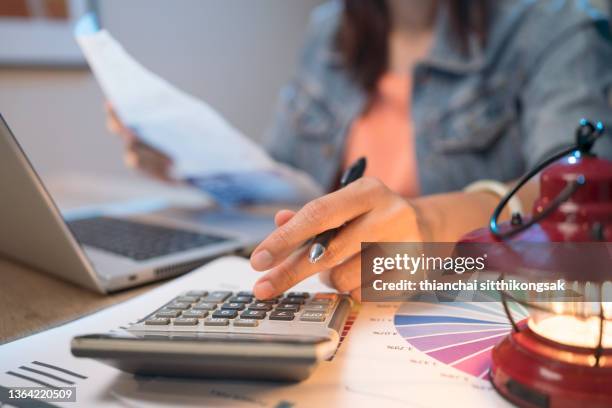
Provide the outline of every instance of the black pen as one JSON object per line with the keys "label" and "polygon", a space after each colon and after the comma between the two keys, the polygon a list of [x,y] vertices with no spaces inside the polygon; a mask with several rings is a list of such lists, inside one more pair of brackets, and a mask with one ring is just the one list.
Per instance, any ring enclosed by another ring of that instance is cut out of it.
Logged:
{"label": "black pen", "polygon": [[[324,254],[329,243],[337,233],[341,227],[337,227],[323,232],[317,235],[313,240],[309,253],[309,259],[311,263],[316,263]],[[366,157],[361,157],[345,170],[340,181],[340,189],[363,176],[366,168]]]}

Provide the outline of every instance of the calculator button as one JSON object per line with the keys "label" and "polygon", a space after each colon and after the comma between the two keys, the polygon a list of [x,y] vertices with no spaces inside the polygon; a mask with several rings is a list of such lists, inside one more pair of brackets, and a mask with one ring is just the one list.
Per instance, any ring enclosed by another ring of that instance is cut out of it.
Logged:
{"label": "calculator button", "polygon": [[310,296],[308,292],[289,292],[287,295],[287,297],[296,297],[307,298]]}
{"label": "calculator button", "polygon": [[169,309],[178,310],[185,310],[189,308],[190,308],[191,304],[182,302],[172,302],[165,306],[165,308]]}
{"label": "calculator button", "polygon": [[233,296],[227,301],[230,302],[244,303],[248,303],[252,302],[253,298],[250,296]]}
{"label": "calculator button", "polygon": [[334,302],[330,299],[313,299],[307,303],[310,305],[314,305],[318,304],[323,305],[330,305]]}
{"label": "calculator button", "polygon": [[301,322],[302,321],[315,322],[321,322],[325,321],[326,317],[326,313],[316,312],[303,312],[300,317]]}
{"label": "calculator button", "polygon": [[207,302],[200,302],[192,307],[192,311],[193,309],[198,310],[213,310],[217,308],[217,306],[215,303]]}
{"label": "calculator button", "polygon": [[337,300],[338,299],[338,295],[335,293],[318,293],[313,296],[313,300],[318,300],[327,299],[331,302],[333,302]]}
{"label": "calculator button", "polygon": [[175,299],[175,302],[189,303],[189,304],[197,302],[199,299],[198,297],[190,296],[180,296]]}
{"label": "calculator button", "polygon": [[229,310],[225,309],[227,310],[219,310],[215,311],[212,315],[213,318],[227,318],[231,319],[236,317],[238,313],[236,310]]}
{"label": "calculator button", "polygon": [[241,291],[237,293],[237,296],[244,296],[253,297],[253,293],[250,291]]}
{"label": "calculator button", "polygon": [[197,325],[199,319],[195,318],[184,317],[180,317],[175,319],[174,318],[173,324],[175,325],[186,326],[190,326]]}
{"label": "calculator button", "polygon": [[233,325],[237,327],[257,327],[259,323],[258,320],[253,319],[249,319],[239,318],[233,321]]}
{"label": "calculator button", "polygon": [[173,318],[177,317],[181,314],[181,310],[162,309],[155,313],[156,317],[169,318]]}
{"label": "calculator button", "polygon": [[283,304],[303,304],[305,301],[305,299],[301,297],[288,297],[280,300],[280,303]]}
{"label": "calculator button", "polygon": [[254,310],[249,309],[241,313],[241,318],[252,319],[264,319],[266,316],[266,311]]}
{"label": "calculator button", "polygon": [[202,299],[203,302],[208,302],[219,303],[224,301],[233,294],[231,293],[233,292],[225,291],[212,291],[214,292],[210,292],[207,296]]}
{"label": "calculator button", "polygon": [[329,310],[329,306],[325,304],[308,304],[304,306],[304,311],[307,312],[326,312]]}
{"label": "calculator button", "polygon": [[221,307],[222,309],[237,310],[243,310],[245,307],[244,303],[239,303],[233,302],[231,303],[224,303]]}
{"label": "calculator button", "polygon": [[208,315],[208,311],[204,310],[191,310],[189,311],[183,312],[182,317],[191,318],[203,318],[207,316]]}
{"label": "calculator button", "polygon": [[284,297],[284,294],[280,294],[273,297],[270,297],[265,300],[263,300],[257,299],[257,301],[277,301]]}
{"label": "calculator button", "polygon": [[269,317],[270,320],[275,320],[290,321],[294,319],[294,313],[289,311],[272,311]]}
{"label": "calculator button", "polygon": [[229,324],[229,320],[225,318],[208,318],[204,320],[204,325],[207,326],[228,326]]}
{"label": "calculator button", "polygon": [[276,306],[275,310],[277,311],[281,311],[298,312],[300,308],[300,305],[296,304],[281,304],[277,306]]}
{"label": "calculator button", "polygon": [[276,299],[272,299],[264,300],[256,299],[255,301],[258,303],[265,303],[271,305],[273,305],[277,303],[279,301]]}
{"label": "calculator button", "polygon": [[187,296],[202,297],[207,295],[208,293],[207,291],[199,290],[194,290],[187,292],[186,295]]}
{"label": "calculator button", "polygon": [[170,321],[168,318],[155,317],[153,318],[148,319],[145,321],[145,325],[168,325]]}
{"label": "calculator button", "polygon": [[268,311],[272,309],[272,305],[267,303],[261,302],[255,302],[257,303],[252,303],[249,305],[248,306],[249,310],[257,310]]}

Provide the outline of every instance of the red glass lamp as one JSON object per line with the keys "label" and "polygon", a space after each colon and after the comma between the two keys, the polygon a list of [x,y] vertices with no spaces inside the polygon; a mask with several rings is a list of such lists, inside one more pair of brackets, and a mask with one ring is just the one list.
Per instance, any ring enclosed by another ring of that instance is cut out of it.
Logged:
{"label": "red glass lamp", "polygon": [[[604,268],[594,272],[586,264],[584,269],[565,276],[568,286],[577,289],[582,294],[581,301],[533,301],[516,299],[512,294],[501,292],[501,298],[506,312],[514,331],[493,349],[490,379],[496,390],[509,401],[523,407],[612,407],[612,301],[612,263],[604,264]],[[575,145],[551,157],[524,176],[514,189],[502,200],[491,218],[489,228],[478,230],[463,237],[462,242],[488,243],[557,243],[562,242],[585,243],[600,243],[612,258],[612,185],[612,162],[599,158],[590,152],[595,142],[604,136],[604,125],[583,120],[578,127]],[[517,213],[509,223],[498,224],[498,217],[509,200],[525,183],[540,172],[540,197],[535,203],[531,217],[521,218]],[[529,311],[529,318],[516,322],[507,302],[519,302]]]}

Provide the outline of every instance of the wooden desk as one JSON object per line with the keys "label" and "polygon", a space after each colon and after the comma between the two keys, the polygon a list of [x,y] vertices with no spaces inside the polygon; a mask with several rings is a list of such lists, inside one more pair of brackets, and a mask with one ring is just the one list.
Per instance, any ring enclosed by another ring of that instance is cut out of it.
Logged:
{"label": "wooden desk", "polygon": [[44,330],[67,322],[143,293],[160,284],[155,283],[105,296],[79,287],[22,265],[0,258],[0,344]]}

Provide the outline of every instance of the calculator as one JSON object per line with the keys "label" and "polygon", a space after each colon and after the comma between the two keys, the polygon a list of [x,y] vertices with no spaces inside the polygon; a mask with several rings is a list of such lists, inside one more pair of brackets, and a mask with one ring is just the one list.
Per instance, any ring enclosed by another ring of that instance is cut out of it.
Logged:
{"label": "calculator", "polygon": [[256,380],[299,381],[308,377],[319,362],[332,358],[338,346],[343,327],[351,311],[352,302],[348,296],[335,293],[290,292],[269,300],[258,300],[249,292],[191,290],[181,294],[138,321],[108,333],[82,335],[72,339],[71,350],[74,356],[96,359],[129,373],[144,375]]}

